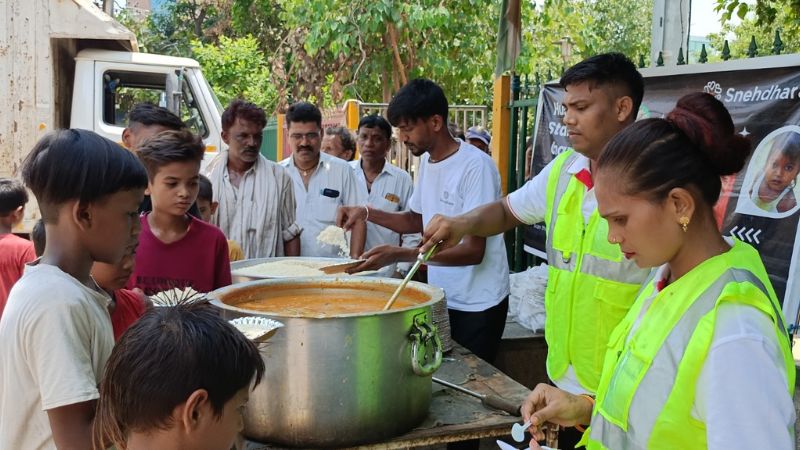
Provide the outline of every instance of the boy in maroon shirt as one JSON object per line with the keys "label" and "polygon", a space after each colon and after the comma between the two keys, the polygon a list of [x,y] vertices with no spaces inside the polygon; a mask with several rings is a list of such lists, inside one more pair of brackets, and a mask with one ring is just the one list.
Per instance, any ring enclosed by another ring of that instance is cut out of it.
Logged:
{"label": "boy in maroon shirt", "polygon": [[12,234],[12,228],[23,220],[24,207],[28,200],[27,192],[21,182],[12,179],[0,178],[0,316],[1,316],[12,286],[22,275],[25,264],[35,259],[34,247],[32,242]]}
{"label": "boy in maroon shirt", "polygon": [[222,232],[216,227],[186,214],[197,197],[200,165],[205,149],[201,139],[186,130],[163,132],[140,145],[136,152],[147,170],[149,179],[147,193],[151,196],[153,211],[140,217],[142,229],[136,254],[134,271],[128,284],[128,288],[139,287],[147,296],[175,288],[190,288],[203,293],[231,284],[231,277],[227,241]]}

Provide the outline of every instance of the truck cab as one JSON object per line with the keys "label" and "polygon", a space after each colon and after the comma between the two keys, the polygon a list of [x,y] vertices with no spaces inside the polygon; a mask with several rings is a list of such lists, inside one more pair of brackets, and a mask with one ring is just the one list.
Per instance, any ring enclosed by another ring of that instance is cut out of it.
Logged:
{"label": "truck cab", "polygon": [[147,102],[168,108],[179,116],[193,132],[201,136],[206,144],[207,160],[221,148],[220,126],[223,108],[203,75],[198,63],[193,59],[142,53],[114,51],[95,49],[87,49],[79,52],[75,58],[74,90],[72,98],[70,127],[88,129],[120,143],[122,132],[127,124],[127,114],[136,103]]}

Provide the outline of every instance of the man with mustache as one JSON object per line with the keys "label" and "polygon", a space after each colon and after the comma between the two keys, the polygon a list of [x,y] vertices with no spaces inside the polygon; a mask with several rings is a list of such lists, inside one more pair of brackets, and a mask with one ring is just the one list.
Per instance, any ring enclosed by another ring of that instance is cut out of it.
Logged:
{"label": "man with mustache", "polygon": [[[411,176],[404,170],[387,161],[387,156],[392,144],[392,128],[388,121],[378,114],[361,117],[358,126],[356,139],[361,158],[350,163],[359,182],[367,189],[368,199],[366,207],[391,212],[408,211],[409,201],[413,191],[413,182]],[[400,245],[405,248],[416,249],[419,245],[421,237],[420,233],[400,234],[374,223],[367,223],[366,251],[381,246],[395,246]],[[412,263],[403,262],[391,265],[382,270],[383,274],[405,276]]]}
{"label": "man with mustache", "polygon": [[[367,192],[358,182],[352,169],[346,161],[321,152],[322,130],[322,115],[317,107],[307,102],[298,102],[289,106],[286,113],[287,137],[293,154],[280,163],[286,170],[292,180],[297,207],[297,221],[303,229],[300,256],[333,257],[341,256],[342,249],[337,246],[321,243],[316,239],[324,229],[335,224],[337,208],[342,205],[364,205],[367,200]],[[349,248],[351,257],[358,257],[363,251],[366,238],[366,225],[362,222],[351,229]]]}
{"label": "man with mustache", "polygon": [[300,234],[302,230],[295,220],[295,199],[291,179],[284,168],[260,155],[260,149],[267,120],[265,112],[255,104],[235,99],[222,114],[222,139],[229,148],[220,152],[209,164],[205,172],[213,187],[213,201],[219,204],[212,216],[212,222],[220,228],[228,239],[236,241],[242,248],[245,258],[258,258],[278,256],[298,256],[300,252]]}

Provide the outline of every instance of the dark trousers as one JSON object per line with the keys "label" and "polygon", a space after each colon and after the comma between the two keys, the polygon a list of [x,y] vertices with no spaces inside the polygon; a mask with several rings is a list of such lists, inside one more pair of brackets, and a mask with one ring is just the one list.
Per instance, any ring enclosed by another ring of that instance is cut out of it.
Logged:
{"label": "dark trousers", "polygon": [[504,329],[509,305],[507,296],[499,304],[484,311],[468,312],[448,309],[451,333],[453,340],[469,350],[480,358],[492,364],[495,360]]}
{"label": "dark trousers", "polygon": [[[504,329],[508,310],[508,296],[497,305],[486,310],[477,312],[467,312],[448,309],[452,339],[473,353],[480,358],[492,364],[496,357]],[[475,450],[479,448],[480,440],[475,439],[464,441],[448,443],[447,450]]]}

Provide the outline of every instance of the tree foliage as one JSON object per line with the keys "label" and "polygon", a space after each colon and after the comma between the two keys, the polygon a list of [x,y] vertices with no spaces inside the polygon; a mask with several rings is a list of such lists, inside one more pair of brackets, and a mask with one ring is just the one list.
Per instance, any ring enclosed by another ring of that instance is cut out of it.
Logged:
{"label": "tree foliage", "polygon": [[723,21],[727,22],[735,15],[743,20],[748,17],[748,13],[752,12],[755,18],[755,23],[760,26],[766,26],[774,23],[781,17],[785,20],[792,22],[796,25],[800,18],[800,0],[755,0],[755,3],[751,0],[717,0],[716,10],[722,13],[722,17]]}
{"label": "tree foliage", "polygon": [[277,98],[277,91],[271,81],[268,61],[258,46],[258,42],[251,36],[233,39],[222,36],[217,44],[205,44],[198,40],[194,41],[192,45],[193,55],[201,65],[206,76],[223,105],[227,105],[231,100],[238,98],[244,98],[254,103],[268,107],[275,105]]}
{"label": "tree foliage", "polygon": [[752,37],[755,37],[759,55],[766,55],[771,54],[775,38],[775,30],[779,31],[783,47],[782,53],[795,53],[800,51],[800,23],[790,17],[786,10],[779,10],[771,23],[760,23],[754,14],[749,14],[736,25],[729,21],[724,23],[719,33],[708,35],[712,46],[718,53],[723,48],[724,42],[727,38],[732,58],[746,58]]}
{"label": "tree foliage", "polygon": [[[138,34],[141,45],[146,51],[194,57],[200,61],[212,85],[224,101],[241,95],[260,102],[266,109],[280,108],[297,99],[309,100],[324,106],[340,105],[345,98],[355,98],[367,102],[387,101],[406,81],[418,77],[428,77],[443,85],[451,103],[487,104],[491,102],[496,36],[500,12],[499,3],[480,0],[174,0],[164,12],[141,19],[123,16],[123,22]],[[635,59],[649,51],[649,32],[652,0],[545,0],[540,6],[528,1],[522,2],[523,48],[516,71],[560,74],[563,63],[560,50],[553,42],[565,36],[570,37],[574,47],[568,65],[587,56],[604,51],[620,51]]]}

